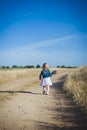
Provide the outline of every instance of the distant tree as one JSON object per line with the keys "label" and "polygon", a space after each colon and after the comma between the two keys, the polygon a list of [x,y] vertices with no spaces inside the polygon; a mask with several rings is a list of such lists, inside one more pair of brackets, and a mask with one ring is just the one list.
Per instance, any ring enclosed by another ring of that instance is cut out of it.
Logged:
{"label": "distant tree", "polygon": [[7,67],[5,66],[1,66],[2,69],[3,67],[3,69]]}
{"label": "distant tree", "polygon": [[11,67],[7,66],[1,66],[0,68],[3,69],[9,69]]}
{"label": "distant tree", "polygon": [[29,66],[32,68],[35,68],[34,65]]}
{"label": "distant tree", "polygon": [[29,67],[31,66],[28,65],[24,66],[24,68],[31,68]]}
{"label": "distant tree", "polygon": [[60,68],[59,64],[58,66],[57,64],[57,68]]}
{"label": "distant tree", "polygon": [[5,67],[8,69],[11,67],[7,66]]}
{"label": "distant tree", "polygon": [[78,68],[75,66],[68,66],[62,65],[60,66],[58,65],[55,67],[60,68]]}
{"label": "distant tree", "polygon": [[36,67],[36,68],[40,68],[40,67],[39,63]]}
{"label": "distant tree", "polygon": [[34,68],[34,66],[32,65],[28,65],[24,66],[24,68]]}
{"label": "distant tree", "polygon": [[19,66],[19,68],[25,68],[23,66]]}
{"label": "distant tree", "polygon": [[61,68],[66,68],[66,66],[62,65]]}
{"label": "distant tree", "polygon": [[15,65],[13,65],[12,68],[19,68],[19,66]]}
{"label": "distant tree", "polygon": [[57,65],[57,68],[66,68],[66,66],[62,65],[61,66]]}

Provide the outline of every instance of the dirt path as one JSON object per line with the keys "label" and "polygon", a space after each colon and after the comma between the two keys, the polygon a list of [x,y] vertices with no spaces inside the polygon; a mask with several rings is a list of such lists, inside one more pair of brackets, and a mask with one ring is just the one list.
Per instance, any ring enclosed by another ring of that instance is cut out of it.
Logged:
{"label": "dirt path", "polygon": [[51,87],[50,91],[50,95],[43,95],[41,94],[42,90],[41,87],[38,86],[38,81],[36,77],[31,79],[21,79],[17,81],[13,81],[9,83],[1,85],[0,88],[0,130],[86,130],[87,128],[87,118],[86,118],[75,104],[71,98],[67,97],[65,93],[63,93],[62,86],[64,78],[64,75],[59,76],[61,77],[55,76],[54,75],[53,82],[53,87]]}

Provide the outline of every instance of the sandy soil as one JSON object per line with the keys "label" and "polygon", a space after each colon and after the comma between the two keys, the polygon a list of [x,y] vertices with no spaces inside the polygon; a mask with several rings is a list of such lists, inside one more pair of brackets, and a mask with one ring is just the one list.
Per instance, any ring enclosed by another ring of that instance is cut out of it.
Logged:
{"label": "sandy soil", "polygon": [[39,85],[38,77],[29,78],[16,80],[11,82],[0,85],[0,130],[86,130],[87,128],[87,119],[86,117],[75,104],[72,99],[65,94],[62,89],[62,87],[64,79],[64,74],[62,74],[59,76],[57,75],[52,78],[53,84],[53,85],[50,89],[50,94],[48,95],[42,95],[42,89]]}

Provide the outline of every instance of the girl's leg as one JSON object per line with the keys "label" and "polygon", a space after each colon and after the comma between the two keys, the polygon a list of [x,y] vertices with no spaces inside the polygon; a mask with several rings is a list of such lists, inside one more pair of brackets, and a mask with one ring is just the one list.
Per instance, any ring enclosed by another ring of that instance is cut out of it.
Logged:
{"label": "girl's leg", "polygon": [[45,94],[46,88],[47,87],[43,86],[43,94]]}
{"label": "girl's leg", "polygon": [[49,95],[49,86],[50,85],[46,86],[46,94]]}

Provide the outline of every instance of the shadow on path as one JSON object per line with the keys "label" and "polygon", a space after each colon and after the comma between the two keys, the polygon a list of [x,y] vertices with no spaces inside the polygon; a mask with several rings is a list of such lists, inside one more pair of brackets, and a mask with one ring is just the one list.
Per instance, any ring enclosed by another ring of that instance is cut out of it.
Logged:
{"label": "shadow on path", "polygon": [[23,93],[32,94],[39,95],[43,95],[40,93],[36,93],[28,91],[12,91],[9,90],[5,91],[0,91],[0,93],[9,93],[7,94],[11,93],[9,94],[19,93]]}
{"label": "shadow on path", "polygon": [[[53,90],[53,96],[56,102],[57,102],[55,107],[53,108],[48,108],[52,110],[52,111],[56,111],[58,113],[56,117],[53,117],[54,119],[59,121],[65,124],[66,126],[67,127],[63,128],[58,129],[61,130],[66,130],[66,128],[69,130],[86,130],[87,128],[87,115],[81,111],[81,109],[77,106],[72,98],[66,95],[66,93],[64,93],[63,88],[64,80],[66,75],[65,75],[58,79],[58,82],[54,83],[51,89]],[[72,128],[70,125],[70,129],[68,126],[67,128],[68,125],[66,124],[72,124]]]}

